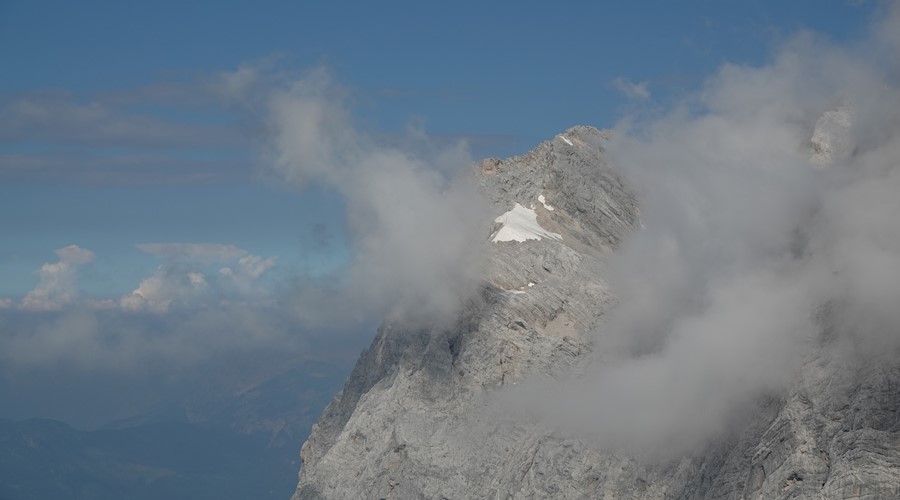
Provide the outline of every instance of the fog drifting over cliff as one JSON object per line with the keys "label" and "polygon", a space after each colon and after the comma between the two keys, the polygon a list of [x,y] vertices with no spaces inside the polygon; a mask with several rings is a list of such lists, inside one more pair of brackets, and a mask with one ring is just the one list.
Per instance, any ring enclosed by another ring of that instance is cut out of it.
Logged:
{"label": "fog drifting over cliff", "polygon": [[528,382],[503,397],[509,405],[569,433],[636,448],[682,452],[702,445],[741,423],[741,415],[766,396],[781,396],[812,349],[842,350],[851,362],[893,355],[900,344],[900,129],[899,46],[900,10],[895,2],[866,39],[843,47],[806,32],[784,42],[767,65],[756,67],[725,65],[697,93],[661,115],[648,113],[620,121],[608,150],[612,161],[638,193],[643,223],[610,260],[610,284],[620,301],[606,324],[595,335],[597,358],[581,375],[565,382]]}

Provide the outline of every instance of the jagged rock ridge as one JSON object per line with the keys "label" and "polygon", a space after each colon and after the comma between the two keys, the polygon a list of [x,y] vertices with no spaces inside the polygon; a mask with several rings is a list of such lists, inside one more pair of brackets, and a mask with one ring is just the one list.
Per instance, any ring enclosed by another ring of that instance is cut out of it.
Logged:
{"label": "jagged rock ridge", "polygon": [[698,455],[664,463],[650,463],[604,451],[589,443],[563,438],[531,425],[499,419],[480,411],[485,395],[534,374],[553,374],[581,361],[592,349],[586,335],[600,326],[614,299],[604,280],[604,259],[638,223],[639,209],[634,195],[604,158],[605,133],[589,127],[574,127],[522,156],[504,160],[487,159],[474,167],[478,182],[498,217],[486,243],[489,248],[481,297],[465,309],[454,326],[415,331],[385,322],[369,349],[363,353],[341,392],[329,404],[302,449],[303,466],[294,499],[349,498],[892,498],[900,496],[900,400],[900,368],[889,362],[847,364],[846,358],[830,354],[827,341],[805,360],[796,387],[784,400],[763,401],[744,430]]}

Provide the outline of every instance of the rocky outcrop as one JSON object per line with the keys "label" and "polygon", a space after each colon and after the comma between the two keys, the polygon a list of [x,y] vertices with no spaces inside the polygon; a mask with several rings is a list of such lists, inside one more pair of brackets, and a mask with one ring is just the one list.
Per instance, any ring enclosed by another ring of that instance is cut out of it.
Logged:
{"label": "rocky outcrop", "polygon": [[855,498],[891,498],[900,496],[900,372],[890,358],[876,362],[849,362],[842,346],[824,336],[802,366],[795,389],[784,399],[761,401],[743,429],[698,454],[668,461],[646,461],[558,435],[551,430],[489,412],[483,402],[488,395],[527,376],[558,373],[581,362],[592,349],[586,333],[599,329],[615,299],[604,280],[604,259],[638,223],[639,212],[635,196],[604,158],[605,133],[588,127],[574,127],[518,158],[484,161],[475,166],[475,175],[497,218],[485,241],[488,257],[480,296],[468,304],[453,325],[413,331],[396,324],[385,323],[341,390],[326,408],[300,453],[303,463],[295,499],[336,498]]}

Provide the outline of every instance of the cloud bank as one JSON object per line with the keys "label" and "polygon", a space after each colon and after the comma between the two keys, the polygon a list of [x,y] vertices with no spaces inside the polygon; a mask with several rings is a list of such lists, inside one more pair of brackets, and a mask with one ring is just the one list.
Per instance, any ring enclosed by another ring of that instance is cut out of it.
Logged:
{"label": "cloud bank", "polygon": [[91,370],[145,370],[148,363],[162,363],[173,366],[204,360],[238,349],[268,349],[280,344],[286,350],[294,349],[299,339],[290,340],[291,316],[258,281],[275,265],[275,259],[259,257],[233,245],[188,243],[137,244],[139,249],[158,257],[164,262],[133,291],[117,299],[97,299],[83,296],[78,291],[77,270],[95,259],[94,253],[75,244],[56,250],[59,262],[45,264],[37,271],[41,281],[17,303],[7,298],[0,305],[6,316],[0,318],[0,358],[8,369],[67,366]]}
{"label": "cloud bank", "polygon": [[76,282],[78,268],[89,263],[94,260],[95,254],[74,244],[55,250],[59,260],[55,263],[46,263],[36,272],[40,279],[38,285],[23,297],[19,305],[21,309],[29,311],[52,311],[59,310],[75,301],[78,294]]}
{"label": "cloud bank", "polygon": [[[154,243],[135,245],[138,249],[160,258],[163,262],[150,277],[143,280],[135,290],[119,299],[118,304],[125,311],[150,311],[164,314],[173,306],[182,308],[220,306],[237,302],[257,302],[270,300],[268,291],[261,287],[258,280],[275,265],[275,257],[264,258],[251,254],[233,245],[203,243]],[[208,275],[208,268],[215,264],[222,265],[215,273]]]}
{"label": "cloud bank", "polygon": [[620,301],[606,325],[595,336],[597,359],[578,376],[563,383],[527,383],[503,396],[507,405],[566,431],[607,444],[680,453],[698,448],[734,428],[761,398],[785,395],[807,356],[847,343],[856,362],[896,356],[900,341],[900,176],[900,43],[900,8],[895,2],[867,39],[842,47],[808,33],[799,35],[781,47],[770,64],[759,67],[725,65],[710,79],[699,93],[660,118],[649,121],[623,120],[608,151],[638,192],[644,228],[633,234],[610,264],[612,286]]}

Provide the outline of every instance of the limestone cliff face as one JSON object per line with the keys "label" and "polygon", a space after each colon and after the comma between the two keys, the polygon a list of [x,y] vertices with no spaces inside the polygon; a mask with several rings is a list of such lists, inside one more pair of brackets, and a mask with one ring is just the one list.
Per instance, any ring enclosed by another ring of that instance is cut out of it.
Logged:
{"label": "limestone cliff face", "polygon": [[892,498],[900,496],[900,367],[890,362],[848,363],[845,356],[831,356],[827,338],[805,361],[795,388],[785,399],[762,401],[749,424],[739,433],[697,455],[663,463],[649,463],[605,451],[592,444],[558,436],[535,425],[499,418],[483,410],[486,395],[535,374],[554,374],[578,363],[591,351],[587,333],[599,329],[615,299],[604,280],[604,259],[639,222],[637,199],[604,158],[605,133],[588,127],[574,127],[522,156],[504,160],[486,160],[475,166],[475,175],[497,218],[491,233],[485,236],[488,253],[481,296],[467,306],[453,325],[415,331],[388,323],[383,324],[370,348],[363,353],[345,385],[326,408],[301,452],[303,466],[294,499],[387,498]]}

